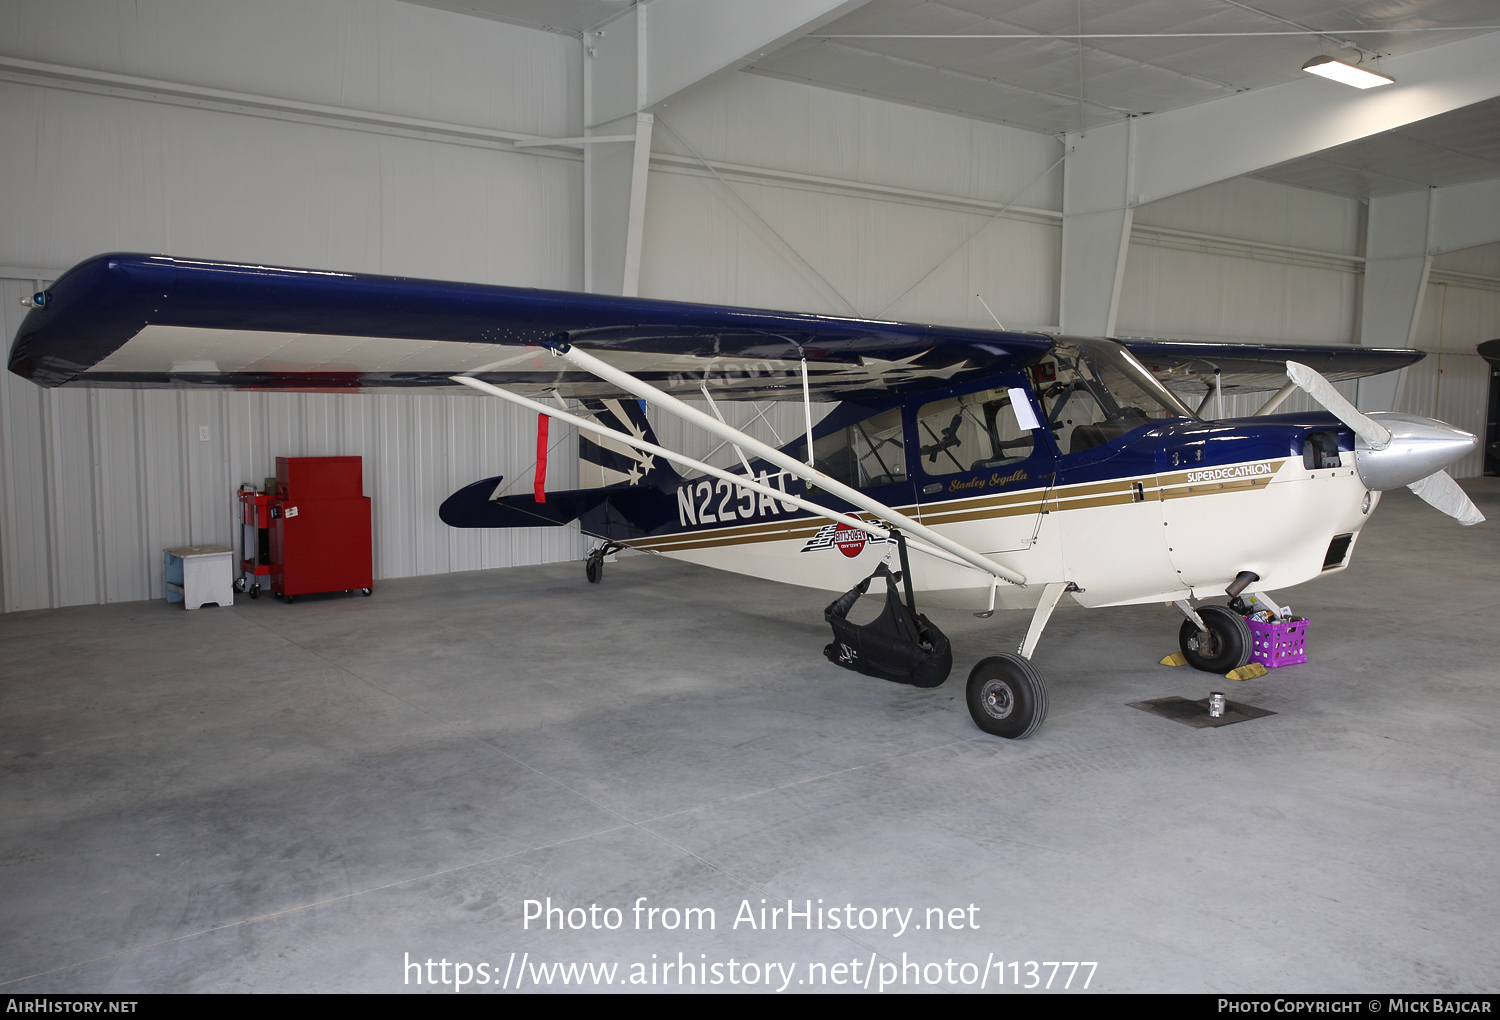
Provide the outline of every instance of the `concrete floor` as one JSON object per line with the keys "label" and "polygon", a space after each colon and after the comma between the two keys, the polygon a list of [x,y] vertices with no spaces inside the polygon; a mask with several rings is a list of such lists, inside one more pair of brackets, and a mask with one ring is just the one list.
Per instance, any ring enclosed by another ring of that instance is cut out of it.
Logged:
{"label": "concrete floor", "polygon": [[[864,990],[908,964],[905,989],[978,990],[964,981],[1000,960],[1007,992],[1030,961],[1096,961],[1091,990],[1292,991],[1493,991],[1500,987],[1500,752],[1493,737],[1500,722],[1500,479],[1465,483],[1492,522],[1464,530],[1402,491],[1386,496],[1345,574],[1280,594],[1311,621],[1309,663],[1241,684],[1155,663],[1176,647],[1177,615],[1161,606],[1057,613],[1034,660],[1049,682],[1051,715],[1032,739],[1010,743],[978,732],[965,709],[962,680],[977,657],[1014,646],[1027,616],[932,613],[955,641],[955,675],[928,692],[852,675],[822,660],[824,595],[640,556],[611,565],[597,587],[573,564],[383,582],[374,596],[251,601],[189,613],[154,602],[0,616],[0,905],[0,991],[419,991],[465,971],[403,967],[409,960],[490,965],[467,991],[491,991],[525,959],[527,989],[555,962],[617,964],[617,989],[635,972],[677,988],[677,961],[719,965],[723,991],[772,964],[773,989]],[[761,902],[911,911],[908,930],[816,930],[732,926],[743,900],[758,916]],[[1216,689],[1279,714],[1218,730],[1197,730],[1127,707],[1126,702]],[[619,930],[525,930],[524,901],[550,898],[554,906],[620,908]],[[715,909],[715,930],[635,930],[632,906]],[[930,907],[964,928],[927,929]]]}

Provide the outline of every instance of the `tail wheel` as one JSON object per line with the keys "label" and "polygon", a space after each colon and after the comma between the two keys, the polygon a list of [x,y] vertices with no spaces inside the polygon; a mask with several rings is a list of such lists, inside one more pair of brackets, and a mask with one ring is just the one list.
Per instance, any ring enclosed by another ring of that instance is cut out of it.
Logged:
{"label": "tail wheel", "polygon": [[1185,620],[1179,632],[1180,649],[1190,665],[1202,671],[1223,674],[1244,665],[1249,661],[1253,645],[1248,625],[1242,617],[1227,607],[1216,605],[1198,607],[1198,614],[1208,628],[1207,634],[1200,631],[1192,621]]}
{"label": "tail wheel", "polygon": [[1047,698],[1045,684],[1030,662],[1017,654],[1004,653],[981,660],[970,672],[966,691],[968,707],[975,722],[985,732],[1008,739],[1020,739],[1030,736],[1042,723],[1047,711]]}

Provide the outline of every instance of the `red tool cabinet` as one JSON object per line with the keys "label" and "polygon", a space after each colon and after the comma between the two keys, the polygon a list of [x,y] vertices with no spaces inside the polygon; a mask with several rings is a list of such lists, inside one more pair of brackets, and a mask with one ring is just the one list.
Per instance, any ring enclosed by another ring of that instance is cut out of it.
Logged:
{"label": "red tool cabinet", "polygon": [[297,595],[320,592],[361,590],[365,595],[371,594],[373,583],[372,560],[371,500],[363,495],[362,462],[360,457],[277,457],[277,490],[270,506],[269,563],[270,586],[275,595],[289,602]]}

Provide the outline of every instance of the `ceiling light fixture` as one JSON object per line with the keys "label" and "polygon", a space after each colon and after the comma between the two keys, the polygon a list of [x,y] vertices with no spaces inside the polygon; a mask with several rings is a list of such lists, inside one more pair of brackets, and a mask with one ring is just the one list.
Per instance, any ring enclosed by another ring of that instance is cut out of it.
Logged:
{"label": "ceiling light fixture", "polygon": [[1302,70],[1357,88],[1364,89],[1393,83],[1395,79],[1341,62],[1327,56],[1320,56],[1311,59],[1302,66]]}

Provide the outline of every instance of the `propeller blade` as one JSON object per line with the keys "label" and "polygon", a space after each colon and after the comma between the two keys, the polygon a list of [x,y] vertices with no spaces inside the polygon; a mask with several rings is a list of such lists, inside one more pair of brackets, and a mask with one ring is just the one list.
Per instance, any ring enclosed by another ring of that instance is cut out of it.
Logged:
{"label": "propeller blade", "polygon": [[1392,435],[1389,430],[1361,412],[1335,389],[1333,385],[1317,371],[1297,362],[1287,361],[1286,374],[1290,380],[1356,433],[1373,450],[1383,450],[1391,441]]}
{"label": "propeller blade", "polygon": [[1445,471],[1439,471],[1407,486],[1414,494],[1467,527],[1476,524],[1486,519],[1454,479]]}

